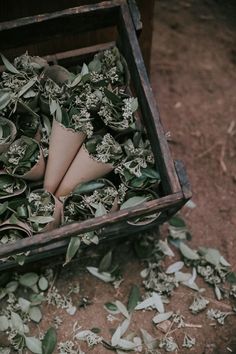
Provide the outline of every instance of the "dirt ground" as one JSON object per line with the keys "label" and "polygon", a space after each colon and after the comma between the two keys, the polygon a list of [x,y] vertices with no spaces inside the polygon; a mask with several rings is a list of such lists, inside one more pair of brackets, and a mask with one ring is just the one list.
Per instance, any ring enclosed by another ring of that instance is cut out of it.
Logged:
{"label": "dirt ground", "polygon": [[[236,190],[236,94],[236,17],[230,2],[201,0],[169,1],[156,1],[151,68],[151,80],[165,130],[171,132],[170,145],[174,157],[184,161],[187,169],[193,192],[193,201],[196,205],[195,209],[184,208],[182,212],[193,235],[190,247],[207,246],[217,248],[232,265],[233,270],[236,271],[235,249],[236,245],[236,204],[235,200]],[[58,272],[55,284],[60,292],[66,292],[72,284],[80,284],[80,294],[72,296],[76,305],[84,297],[88,297],[93,303],[84,309],[78,310],[74,316],[67,315],[64,310],[56,310],[48,305],[43,307],[43,320],[36,333],[44,332],[51,324],[55,314],[63,319],[63,323],[58,330],[59,342],[72,339],[72,330],[76,320],[81,329],[100,328],[103,336],[109,340],[113,331],[117,328],[119,321],[107,322],[107,314],[103,307],[106,302],[117,300],[127,303],[128,295],[133,284],[138,284],[142,290],[140,271],[144,268],[144,264],[136,259],[128,242],[122,242],[115,251],[119,254],[118,261],[121,265],[124,280],[118,290],[102,282],[86,273],[77,261]],[[192,291],[182,287],[177,289],[166,309],[175,311],[179,310],[185,317],[186,322],[200,325],[200,328],[192,328],[176,331],[173,335],[179,345],[178,353],[213,354],[236,353],[236,316],[229,316],[224,326],[214,325],[202,314],[195,317],[189,313],[188,308],[192,301]],[[160,338],[163,334],[152,325],[153,312],[148,311],[135,312],[132,318],[130,329],[139,335],[139,329],[144,328],[155,337]],[[196,338],[196,345],[190,351],[181,347],[185,332]],[[212,306],[224,310],[229,306],[216,301],[212,289],[207,289],[206,295],[211,301]],[[107,354],[111,352],[100,345],[85,351],[86,353]],[[91,265],[96,263],[97,255],[94,250],[87,253],[87,263]],[[206,286],[198,280],[199,286]]]}

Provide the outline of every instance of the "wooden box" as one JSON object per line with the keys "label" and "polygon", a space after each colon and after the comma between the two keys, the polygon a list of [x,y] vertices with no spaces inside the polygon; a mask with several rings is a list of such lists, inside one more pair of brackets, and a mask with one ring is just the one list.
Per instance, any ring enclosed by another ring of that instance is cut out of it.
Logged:
{"label": "wooden box", "polygon": [[[44,56],[49,62],[58,63],[66,66],[81,62],[100,50],[106,49],[116,44],[127,61],[131,77],[133,91],[138,98],[143,122],[153,150],[157,167],[161,177],[161,189],[160,198],[147,202],[135,207],[76,223],[70,224],[48,232],[37,234],[32,237],[23,239],[11,245],[0,246],[0,258],[19,253],[28,252],[26,262],[30,262],[56,255],[65,251],[71,236],[78,235],[91,230],[100,230],[100,241],[125,235],[134,236],[144,230],[154,228],[167,220],[181,208],[192,195],[183,165],[180,161],[173,162],[150,85],[137,39],[136,29],[140,29],[140,24],[137,13],[130,11],[130,7],[125,0],[113,0],[90,5],[85,5],[64,10],[0,23],[0,51],[10,59],[28,50],[30,54]],[[151,214],[158,211],[159,217],[152,223],[147,225],[135,226],[126,223],[138,216]],[[107,31],[107,42],[98,44],[91,43],[88,47],[82,47],[88,33],[91,40],[93,31],[96,31],[96,39],[100,31]],[[15,261],[0,262],[0,269],[6,269],[16,266]],[[69,48],[66,40],[66,36],[77,42],[77,49]]]}

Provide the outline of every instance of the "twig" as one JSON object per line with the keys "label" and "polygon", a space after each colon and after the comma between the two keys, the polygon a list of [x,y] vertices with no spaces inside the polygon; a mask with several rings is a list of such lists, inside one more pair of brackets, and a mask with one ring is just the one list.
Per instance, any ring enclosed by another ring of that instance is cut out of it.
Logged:
{"label": "twig", "polygon": [[190,328],[202,328],[202,325],[198,324],[185,323],[185,327]]}
{"label": "twig", "polygon": [[225,162],[224,163],[225,152],[226,144],[224,143],[222,143],[221,151],[219,160],[221,168],[222,168],[224,174],[225,173],[227,172],[227,168]]}
{"label": "twig", "polygon": [[218,141],[209,148],[195,157],[194,160],[200,159],[200,158],[204,157],[213,151],[218,145],[222,145],[222,141],[220,140]]}

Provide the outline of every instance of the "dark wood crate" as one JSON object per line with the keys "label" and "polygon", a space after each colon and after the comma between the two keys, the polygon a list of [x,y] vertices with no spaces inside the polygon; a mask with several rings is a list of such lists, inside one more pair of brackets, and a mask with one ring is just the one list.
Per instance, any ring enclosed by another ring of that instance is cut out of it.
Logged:
{"label": "dark wood crate", "polygon": [[[107,49],[116,43],[127,61],[134,90],[138,98],[143,123],[150,141],[161,180],[161,194],[159,198],[128,209],[115,212],[81,222],[66,225],[48,232],[41,233],[21,240],[11,245],[0,246],[0,258],[28,251],[27,262],[32,262],[64,252],[71,237],[92,230],[100,230],[100,237],[101,241],[128,235],[135,237],[139,232],[156,227],[167,220],[181,208],[191,196],[191,192],[183,164],[179,161],[174,162],[171,156],[147,74],[137,39],[136,30],[140,30],[140,23],[137,14],[131,13],[126,0],[113,0],[90,5],[86,5],[46,14],[27,17],[0,23],[0,51],[10,59],[28,50],[30,54],[44,56],[49,62],[58,63],[62,65],[69,66],[84,60],[100,50]],[[54,41],[59,41],[62,34],[71,37],[78,38],[78,45],[76,49],[63,46],[60,51],[55,52]],[[154,213],[159,213],[158,218],[152,224],[131,226],[126,222],[142,215],[148,215]],[[109,29],[106,43],[92,43],[92,33],[96,30],[96,35],[105,28]],[[15,267],[15,261],[0,262],[0,270]],[[82,39],[87,37],[89,32],[89,47],[81,47]]]}

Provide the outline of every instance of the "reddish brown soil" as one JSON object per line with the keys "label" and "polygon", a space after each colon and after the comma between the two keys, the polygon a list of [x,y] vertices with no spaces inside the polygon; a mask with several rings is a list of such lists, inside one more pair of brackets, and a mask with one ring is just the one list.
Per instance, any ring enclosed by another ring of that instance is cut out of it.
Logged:
{"label": "reddish brown soil", "polygon": [[[236,271],[235,255],[236,237],[236,204],[235,200],[236,178],[236,119],[235,114],[236,102],[235,89],[236,77],[235,24],[232,17],[234,12],[229,3],[213,1],[160,1],[156,2],[151,71],[151,81],[158,103],[165,130],[171,133],[170,145],[175,158],[181,159],[185,162],[193,190],[193,200],[196,205],[195,209],[184,208],[183,212],[193,236],[191,247],[206,246],[218,248]],[[126,304],[131,285],[136,284],[141,287],[140,271],[145,266],[135,258],[128,243],[124,243],[118,248],[118,261],[122,267],[124,279],[120,289],[116,290],[111,285],[103,283],[85,272],[78,262],[70,265],[62,270],[58,275],[55,284],[62,293],[66,293],[70,285],[79,282],[81,290],[79,295],[74,295],[74,302],[77,306],[80,298],[87,295],[93,304],[77,311],[74,316],[67,315],[64,310],[56,310],[50,306],[43,307],[44,317],[39,329],[44,332],[52,323],[53,316],[58,315],[64,320],[58,331],[59,340],[64,341],[73,338],[72,329],[75,322],[83,329],[100,328],[103,336],[109,341],[112,332],[118,325],[120,321],[108,322],[106,318],[107,314],[103,307],[104,303],[118,299]],[[166,309],[180,312],[186,316],[186,322],[201,325],[201,328],[190,328],[178,330],[173,334],[179,345],[179,353],[218,354],[236,353],[236,316],[228,317],[224,326],[213,325],[204,313],[195,317],[189,313],[188,308],[192,301],[192,291],[181,286],[175,293]],[[137,312],[133,315],[130,330],[139,335],[139,329],[143,328],[159,339],[163,335],[152,325],[153,312]],[[183,337],[185,332],[196,338],[197,343],[191,351],[181,348]],[[229,306],[216,301],[212,289],[207,289],[206,295],[211,301],[211,307],[228,311]],[[92,349],[84,349],[86,353],[105,354],[111,352],[100,345]],[[91,266],[97,256],[91,250],[88,254],[88,262]],[[206,285],[198,279],[199,286],[206,287]]]}

